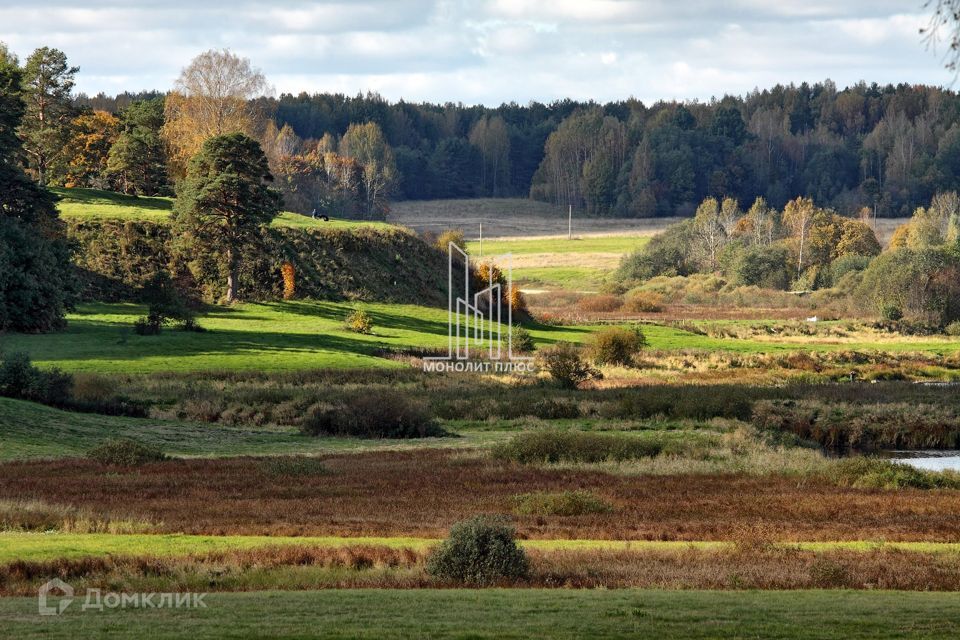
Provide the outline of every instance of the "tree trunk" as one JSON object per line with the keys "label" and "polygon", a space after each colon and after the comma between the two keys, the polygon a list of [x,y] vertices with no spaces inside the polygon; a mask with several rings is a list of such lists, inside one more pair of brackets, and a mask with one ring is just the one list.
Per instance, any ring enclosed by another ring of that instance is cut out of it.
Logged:
{"label": "tree trunk", "polygon": [[226,301],[228,304],[232,303],[236,300],[237,288],[237,263],[233,248],[227,248],[227,255],[228,269],[227,282]]}

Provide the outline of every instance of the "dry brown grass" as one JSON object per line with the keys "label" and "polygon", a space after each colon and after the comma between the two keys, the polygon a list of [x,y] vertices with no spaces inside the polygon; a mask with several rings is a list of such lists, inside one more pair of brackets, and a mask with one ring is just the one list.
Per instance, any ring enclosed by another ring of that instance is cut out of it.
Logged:
{"label": "dry brown grass", "polygon": [[111,518],[156,521],[161,531],[211,534],[350,535],[442,537],[452,523],[480,513],[510,513],[514,495],[539,491],[589,490],[614,507],[612,513],[565,517],[525,516],[515,519],[520,536],[531,538],[690,540],[738,540],[745,528],[762,528],[772,540],[857,540],[870,539],[936,541],[960,539],[960,490],[881,490],[840,487],[821,480],[775,475],[718,474],[641,476],[617,475],[589,469],[546,469],[491,461],[484,456],[433,450],[328,456],[324,460],[328,473],[293,478],[270,475],[259,458],[180,460],[142,466],[135,471],[104,474],[101,466],[83,459],[10,463],[0,466],[0,498],[35,499],[80,507]]}
{"label": "dry brown grass", "polygon": [[[530,578],[501,586],[586,588],[727,589],[803,589],[820,588],[960,591],[960,555],[904,551],[880,547],[869,551],[835,550],[817,552],[789,546],[751,543],[716,549],[694,548],[647,550],[528,550],[531,566]],[[373,546],[330,548],[303,546],[288,546],[163,558],[106,556],[31,562],[16,561],[0,567],[0,595],[34,595],[37,585],[55,576],[67,580],[81,591],[93,588],[136,592],[154,590],[244,591],[258,589],[397,588],[452,587],[459,585],[430,578],[423,569],[429,552]]]}

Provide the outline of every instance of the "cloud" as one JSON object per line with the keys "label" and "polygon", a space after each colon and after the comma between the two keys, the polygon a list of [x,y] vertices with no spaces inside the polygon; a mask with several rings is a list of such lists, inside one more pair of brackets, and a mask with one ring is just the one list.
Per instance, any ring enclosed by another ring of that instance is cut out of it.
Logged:
{"label": "cloud", "polygon": [[779,2],[764,0],[641,0],[347,0],[325,1],[275,0],[268,5],[250,0],[169,0],[161,4],[144,0],[88,0],[82,7],[60,0],[0,0],[0,38],[23,58],[35,47],[46,45],[62,48],[81,69],[77,89],[88,92],[170,88],[180,69],[202,50],[227,47],[252,60],[280,92],[320,91],[357,92],[375,89],[391,99],[496,103],[564,98],[612,100],[634,96],[649,102],[659,99],[703,99],[783,83],[832,79],[840,86],[862,81],[948,83],[951,79],[936,56],[925,49],[917,31],[926,19],[899,0],[815,0]]}

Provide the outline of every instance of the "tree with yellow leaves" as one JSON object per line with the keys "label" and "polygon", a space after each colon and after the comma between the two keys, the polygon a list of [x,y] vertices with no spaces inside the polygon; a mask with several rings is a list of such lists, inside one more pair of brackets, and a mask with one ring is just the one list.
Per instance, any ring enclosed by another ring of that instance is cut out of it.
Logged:
{"label": "tree with yellow leaves", "polygon": [[196,57],[182,72],[175,84],[174,91],[167,96],[165,103],[165,124],[161,133],[167,146],[173,175],[183,176],[189,159],[199,151],[204,141],[211,137],[240,132],[257,139],[264,115],[250,101],[264,94],[268,85],[263,74],[252,66],[249,59],[240,57],[225,49],[207,51]]}

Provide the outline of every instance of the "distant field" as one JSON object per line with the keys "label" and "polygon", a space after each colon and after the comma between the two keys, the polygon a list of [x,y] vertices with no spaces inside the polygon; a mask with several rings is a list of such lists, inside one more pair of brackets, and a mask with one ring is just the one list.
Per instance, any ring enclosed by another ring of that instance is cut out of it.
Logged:
{"label": "distant field", "polygon": [[500,639],[647,638],[690,640],[722,638],[777,638],[783,640],[819,639],[823,640],[953,639],[960,624],[960,601],[951,593],[860,592],[829,590],[713,592],[709,591],[497,589],[397,590],[355,590],[212,594],[204,598],[206,608],[119,608],[84,612],[76,602],[62,616],[38,617],[36,598],[0,598],[0,625],[10,637],[58,639],[82,637],[204,640],[208,638],[243,637],[354,639],[359,638],[496,638]]}
{"label": "distant field", "polygon": [[[389,221],[421,231],[439,232],[445,229],[462,229],[471,240],[479,236],[479,224],[483,224],[484,238],[560,235],[566,236],[568,229],[568,212],[566,207],[556,207],[550,204],[523,198],[479,198],[474,199],[407,201],[393,203]],[[648,219],[606,218],[588,218],[580,211],[575,210],[573,216],[573,234],[630,232],[639,233],[656,232],[678,219],[672,218]]]}
{"label": "distant field", "polygon": [[505,238],[486,240],[482,243],[476,241],[468,242],[467,249],[473,257],[511,255],[512,259],[500,258],[497,263],[504,269],[511,263],[513,278],[526,289],[561,289],[573,291],[586,291],[597,290],[616,268],[624,255],[648,244],[652,232],[578,236],[570,239],[564,236],[550,236],[535,238]]}
{"label": "distant field", "polygon": [[[61,198],[57,206],[63,220],[144,220],[161,223],[168,222],[173,203],[173,198],[155,197],[135,197],[108,191],[74,188],[69,189],[55,187],[50,189]],[[325,222],[292,212],[282,212],[273,225],[303,228],[346,228],[365,225],[383,227],[390,226],[381,222],[362,222],[342,220],[333,220]]]}

